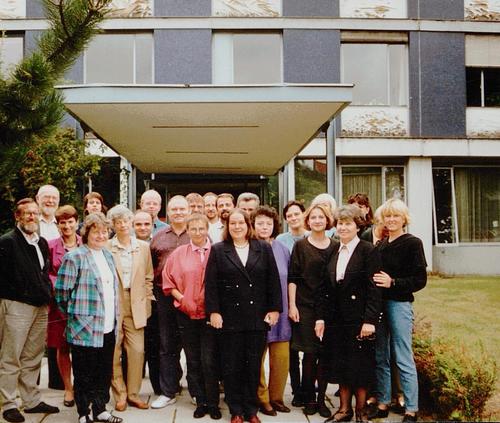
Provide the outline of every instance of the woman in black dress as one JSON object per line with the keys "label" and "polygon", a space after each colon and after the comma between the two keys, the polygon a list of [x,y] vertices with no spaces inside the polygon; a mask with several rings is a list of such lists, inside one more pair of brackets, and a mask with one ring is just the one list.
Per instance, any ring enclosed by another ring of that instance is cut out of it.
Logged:
{"label": "woman in black dress", "polygon": [[[333,226],[333,218],[328,208],[321,204],[309,207],[304,216],[305,228],[310,231],[310,235],[296,243],[293,249],[288,276],[289,286],[289,317],[293,321],[292,332],[291,349],[303,352],[302,371],[302,390],[305,407],[303,412],[309,416],[319,412],[322,417],[328,417],[332,414],[324,402],[327,383],[320,358],[321,350],[321,341],[314,332],[315,324],[318,316],[315,306],[315,300],[326,274],[326,266],[329,261],[333,251],[334,242],[324,233]],[[316,399],[315,386],[316,379],[318,383],[318,393]]]}
{"label": "woman in black dress", "polygon": [[373,275],[380,269],[380,261],[377,250],[368,242],[360,240],[358,236],[363,219],[359,208],[353,205],[339,207],[335,213],[335,223],[340,243],[335,245],[335,250],[328,265],[328,275],[318,300],[320,319],[316,323],[315,329],[317,336],[325,336],[325,354],[330,360],[330,370],[332,379],[340,385],[340,408],[328,421],[350,421],[354,414],[351,406],[352,394],[356,396],[356,421],[368,421],[365,406],[368,388],[373,384],[375,369],[375,333],[380,314],[381,304],[381,293],[372,280]]}

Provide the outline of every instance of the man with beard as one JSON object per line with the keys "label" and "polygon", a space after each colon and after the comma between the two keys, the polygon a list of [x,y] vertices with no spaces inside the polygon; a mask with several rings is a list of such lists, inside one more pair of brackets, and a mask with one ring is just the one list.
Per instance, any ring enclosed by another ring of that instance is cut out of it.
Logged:
{"label": "man with beard", "polygon": [[185,197],[178,195],[171,198],[167,206],[167,210],[170,226],[159,231],[153,238],[151,245],[151,249],[154,271],[154,285],[153,290],[157,303],[160,344],[159,369],[160,396],[150,404],[153,409],[162,408],[176,402],[176,395],[180,388],[180,380],[182,376],[182,369],[180,363],[180,354],[182,347],[180,334],[176,321],[176,310],[171,296],[167,297],[163,294],[162,283],[162,272],[168,257],[178,246],[190,243],[190,239],[186,229],[186,218],[189,213],[189,206]]}
{"label": "man with beard", "polygon": [[61,237],[60,235],[55,217],[55,213],[59,205],[60,194],[57,188],[52,185],[44,185],[39,188],[36,198],[41,214],[39,222],[39,227],[40,235],[48,241]]}
{"label": "man with beard", "polygon": [[39,207],[33,199],[27,198],[19,201],[15,212],[16,228],[0,237],[0,392],[0,398],[3,402],[3,418],[9,422],[24,422],[25,418],[17,408],[16,399],[18,388],[25,413],[58,413],[59,409],[42,402],[37,382],[44,350],[47,326],[48,306],[51,296],[51,283],[48,276],[49,262],[49,253],[47,241],[38,235],[39,225]]}
{"label": "man with beard", "polygon": [[209,235],[213,243],[222,241],[222,233],[228,217],[229,213],[234,207],[234,198],[232,194],[228,193],[223,193],[218,196],[216,202],[216,206],[219,219],[217,223],[209,228]]}

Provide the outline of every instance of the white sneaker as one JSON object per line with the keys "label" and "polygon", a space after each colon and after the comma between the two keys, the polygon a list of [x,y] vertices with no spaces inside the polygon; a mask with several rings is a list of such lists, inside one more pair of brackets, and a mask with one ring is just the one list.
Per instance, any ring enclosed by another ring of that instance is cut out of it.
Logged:
{"label": "white sneaker", "polygon": [[160,409],[173,404],[176,402],[176,398],[171,398],[164,395],[160,395],[158,398],[151,403],[151,408],[156,409]]}

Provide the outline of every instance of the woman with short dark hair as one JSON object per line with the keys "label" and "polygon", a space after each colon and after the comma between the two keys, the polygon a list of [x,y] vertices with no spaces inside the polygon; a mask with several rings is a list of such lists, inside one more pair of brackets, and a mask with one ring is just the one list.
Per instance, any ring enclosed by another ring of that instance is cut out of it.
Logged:
{"label": "woman with short dark hair", "polygon": [[353,205],[339,207],[335,213],[335,223],[340,243],[336,243],[334,252],[328,265],[328,276],[324,282],[322,293],[318,297],[319,318],[316,322],[315,329],[317,335],[325,338],[325,355],[329,362],[329,380],[340,385],[340,408],[328,421],[340,422],[351,421],[354,414],[351,407],[352,395],[356,396],[356,421],[369,421],[365,407],[368,388],[373,385],[375,369],[375,336],[381,305],[381,294],[373,281],[373,276],[380,268],[380,260],[377,252],[369,242],[360,240],[358,234],[364,222],[360,208]]}
{"label": "woman with short dark hair", "polygon": [[277,267],[270,244],[252,238],[252,229],[249,217],[245,211],[236,208],[229,212],[223,236],[223,241],[212,246],[207,265],[205,277],[205,309],[210,318],[211,326],[221,331],[221,352],[224,365],[223,374],[226,400],[230,410],[232,423],[243,423],[244,419],[254,423],[260,423],[257,413],[258,409],[257,390],[259,383],[261,359],[266,345],[266,332],[277,323],[282,307],[280,281]]}
{"label": "woman with short dark hair", "polygon": [[[106,404],[109,400],[109,392],[112,374],[116,324],[119,313],[118,305],[119,297],[118,279],[112,255],[105,249],[109,235],[109,222],[101,212],[88,214],[81,230],[83,245],[65,255],[57,276],[55,291],[55,297],[59,307],[68,318],[66,338],[71,347],[74,382],[74,394],[80,423],[100,422],[121,423],[122,419],[111,414],[106,409]],[[92,419],[90,415],[89,405],[92,405]]]}
{"label": "woman with short dark hair", "polygon": [[[276,325],[272,327],[267,336],[267,348],[262,357],[261,374],[258,395],[261,406],[260,411],[264,414],[274,416],[279,412],[290,412],[289,408],[284,405],[284,394],[289,368],[289,341],[291,337],[291,328],[288,313],[287,282],[290,253],[285,245],[274,239],[278,233],[279,225],[278,214],[274,208],[267,206],[259,206],[252,215],[252,225],[257,238],[270,244],[275,258],[279,273],[281,286],[283,309]],[[266,385],[265,370],[265,358],[269,349],[269,380]]]}
{"label": "woman with short dark hair", "polygon": [[[63,402],[65,406],[70,407],[74,406],[74,398],[73,387],[71,379],[71,360],[69,346],[65,338],[65,334],[67,318],[59,309],[54,299],[52,299],[49,305],[47,333],[47,346],[50,348],[56,348],[56,359],[65,390]],[[66,253],[74,250],[80,246],[82,242],[80,236],[76,233],[78,226],[78,214],[75,208],[70,205],[60,206],[56,211],[55,217],[61,237],[49,241],[49,256],[50,260],[49,277],[54,287],[59,269]]]}

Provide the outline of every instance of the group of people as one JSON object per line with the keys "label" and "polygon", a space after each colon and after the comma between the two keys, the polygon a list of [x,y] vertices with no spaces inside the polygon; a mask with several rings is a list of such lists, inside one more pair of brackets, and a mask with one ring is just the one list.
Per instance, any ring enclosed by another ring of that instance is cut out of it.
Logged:
{"label": "group of people", "polygon": [[[418,408],[418,384],[411,343],[413,293],[426,285],[426,264],[421,240],[405,232],[410,219],[407,206],[399,199],[388,200],[374,214],[365,194],[352,195],[348,205],[339,207],[329,194],[319,194],[306,211],[302,202],[290,201],[282,211],[289,230],[280,234],[279,214],[271,207],[260,204],[258,195],[243,192],[236,201],[230,193],[174,195],[167,203],[168,224],[158,219],[162,198],[154,189],[145,192],[135,213],[120,204],[107,211],[102,196],[94,191],[84,197],[84,219],[80,224],[77,210],[69,205],[59,207],[58,188],[48,185],[41,187],[35,199],[20,200],[15,211],[16,228],[0,238],[0,392],[3,399],[3,418],[9,422],[25,421],[15,399],[18,389],[25,413],[56,413],[60,409],[42,402],[37,384],[47,331],[47,346],[57,349],[57,363],[64,385],[64,406],[76,406],[80,423],[99,422],[119,423],[123,420],[106,409],[111,390],[117,412],[129,407],[160,409],[176,402],[183,370],[179,360],[182,349],[186,355],[188,391],[195,405],[193,417],[220,419],[219,392],[223,388],[232,423],[259,422],[258,412],[271,416],[290,411],[283,398],[289,374],[293,396],[292,406],[301,407],[307,415],[318,413],[329,421],[369,421],[372,417],[387,417],[392,398],[391,374],[396,373],[404,399],[405,413],[403,421],[416,421]],[[334,415],[324,402],[328,383],[339,384],[340,408]],[[139,396],[146,363],[156,399],[149,404]],[[351,404],[353,394],[356,400],[355,414]],[[265,362],[270,363],[266,381]]]}

